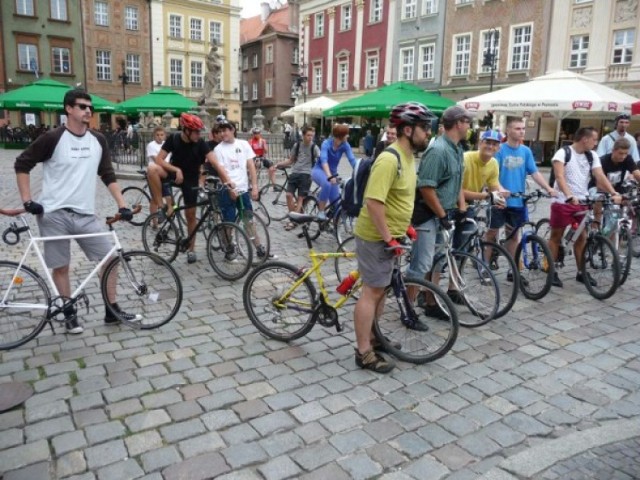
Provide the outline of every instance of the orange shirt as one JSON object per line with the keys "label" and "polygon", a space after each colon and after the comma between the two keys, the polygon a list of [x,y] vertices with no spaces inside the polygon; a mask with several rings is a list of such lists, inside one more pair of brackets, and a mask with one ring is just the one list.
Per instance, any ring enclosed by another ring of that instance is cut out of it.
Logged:
{"label": "orange shirt", "polygon": [[266,141],[261,137],[256,138],[252,136],[249,140],[249,143],[255,154],[259,157],[263,157],[266,152]]}

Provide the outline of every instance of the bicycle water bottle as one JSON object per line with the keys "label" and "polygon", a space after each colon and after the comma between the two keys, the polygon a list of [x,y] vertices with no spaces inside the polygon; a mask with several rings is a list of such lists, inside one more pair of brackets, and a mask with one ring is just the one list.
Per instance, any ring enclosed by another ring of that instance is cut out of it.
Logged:
{"label": "bicycle water bottle", "polygon": [[579,225],[577,222],[573,222],[570,228],[565,235],[565,241],[568,243],[572,240],[574,235],[577,230]]}
{"label": "bicycle water bottle", "polygon": [[353,287],[356,282],[360,276],[358,271],[355,270],[350,272],[348,276],[343,279],[336,289],[339,294],[346,296]]}

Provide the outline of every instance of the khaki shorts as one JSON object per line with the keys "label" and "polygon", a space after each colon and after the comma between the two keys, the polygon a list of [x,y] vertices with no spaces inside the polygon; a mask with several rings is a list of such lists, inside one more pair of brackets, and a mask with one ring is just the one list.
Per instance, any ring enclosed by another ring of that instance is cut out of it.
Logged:
{"label": "khaki shorts", "polygon": [[394,263],[394,256],[392,251],[385,251],[386,245],[384,241],[367,241],[355,236],[356,246],[356,252],[359,272],[364,284],[370,287],[377,288],[386,288],[391,282]]}
{"label": "khaki shorts", "polygon": [[[104,228],[95,215],[80,214],[65,209],[62,209],[36,216],[41,237],[55,236],[85,234],[105,232]],[[44,257],[48,268],[56,269],[70,264],[70,239],[44,242]],[[102,236],[80,239],[75,239],[89,260],[94,261],[99,261],[106,256],[113,246],[112,239],[108,236]]]}

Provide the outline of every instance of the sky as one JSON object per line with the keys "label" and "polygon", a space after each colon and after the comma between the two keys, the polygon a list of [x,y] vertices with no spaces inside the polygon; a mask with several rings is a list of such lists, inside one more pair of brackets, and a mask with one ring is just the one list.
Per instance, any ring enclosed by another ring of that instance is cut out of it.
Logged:
{"label": "sky", "polygon": [[[244,8],[241,13],[241,17],[243,18],[255,16],[260,14],[260,5],[263,0],[240,0],[240,6]],[[275,2],[272,0],[270,2],[273,6]]]}

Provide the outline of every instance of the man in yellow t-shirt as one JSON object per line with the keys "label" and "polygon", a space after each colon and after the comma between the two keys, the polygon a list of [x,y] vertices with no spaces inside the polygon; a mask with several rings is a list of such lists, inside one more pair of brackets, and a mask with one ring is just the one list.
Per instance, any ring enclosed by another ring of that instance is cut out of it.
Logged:
{"label": "man in yellow t-shirt", "polygon": [[395,256],[403,253],[397,238],[403,237],[409,226],[413,210],[416,184],[416,168],[414,158],[414,151],[424,150],[427,146],[431,131],[431,120],[436,117],[421,103],[411,102],[394,106],[391,112],[389,122],[397,128],[397,141],[388,146],[400,155],[400,170],[398,166],[398,159],[394,153],[385,151],[378,156],[372,167],[364,194],[363,206],[355,227],[356,252],[358,261],[358,269],[363,282],[362,292],[354,311],[354,322],[357,346],[355,353],[356,366],[380,373],[387,373],[394,368],[395,364],[378,353],[383,347],[374,340],[372,330],[376,309],[384,296],[384,292],[391,280]]}
{"label": "man in yellow t-shirt", "polygon": [[508,196],[508,192],[504,191],[499,182],[499,165],[494,155],[500,147],[501,135],[498,131],[493,130],[489,130],[482,133],[478,151],[472,151],[464,153],[464,172],[462,185],[465,201],[484,200],[489,200],[498,205],[504,205],[504,196]]}

